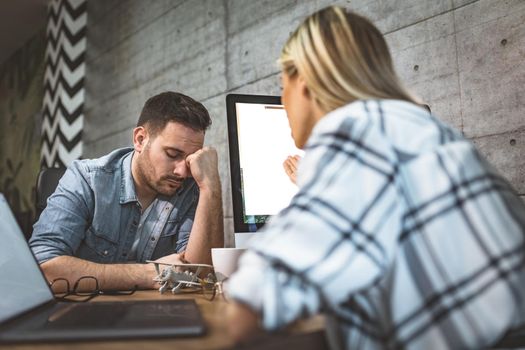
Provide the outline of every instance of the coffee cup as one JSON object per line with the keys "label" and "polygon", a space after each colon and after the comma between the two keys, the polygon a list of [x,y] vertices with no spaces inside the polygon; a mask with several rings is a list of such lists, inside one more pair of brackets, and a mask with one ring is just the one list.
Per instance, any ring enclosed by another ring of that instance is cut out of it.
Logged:
{"label": "coffee cup", "polygon": [[238,266],[239,257],[247,250],[242,248],[211,248],[212,259],[212,263],[214,267],[215,273],[219,280],[223,280],[231,276]]}

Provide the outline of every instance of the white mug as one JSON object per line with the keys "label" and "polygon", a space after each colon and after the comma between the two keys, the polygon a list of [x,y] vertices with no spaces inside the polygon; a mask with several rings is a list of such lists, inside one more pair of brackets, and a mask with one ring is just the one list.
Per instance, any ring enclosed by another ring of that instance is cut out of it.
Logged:
{"label": "white mug", "polygon": [[212,257],[212,261],[216,275],[219,280],[223,280],[229,277],[237,269],[238,265],[238,261],[240,257],[246,250],[241,248],[212,248],[211,251]]}

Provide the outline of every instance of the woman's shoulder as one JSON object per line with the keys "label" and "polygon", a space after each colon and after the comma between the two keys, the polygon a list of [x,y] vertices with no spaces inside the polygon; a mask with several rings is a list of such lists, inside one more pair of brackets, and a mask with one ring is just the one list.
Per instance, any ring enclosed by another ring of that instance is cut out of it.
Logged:
{"label": "woman's shoulder", "polygon": [[398,100],[360,100],[341,107],[327,114],[316,126],[313,135],[320,136],[324,134],[336,132],[346,134],[350,137],[364,137],[381,139],[394,148],[411,153],[420,153],[446,143],[465,139],[461,133],[438,119],[426,109],[416,104]]}

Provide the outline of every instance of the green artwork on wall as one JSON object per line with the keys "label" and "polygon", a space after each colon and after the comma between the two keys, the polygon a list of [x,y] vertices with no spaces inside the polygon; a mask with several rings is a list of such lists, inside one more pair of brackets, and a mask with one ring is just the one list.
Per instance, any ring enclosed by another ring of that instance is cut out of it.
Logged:
{"label": "green artwork on wall", "polygon": [[0,65],[0,192],[3,192],[27,238],[31,233],[35,214],[35,185],[40,166],[40,149],[41,111],[44,88],[43,83],[45,56],[45,32],[43,31],[36,35],[17,51],[7,60]]}

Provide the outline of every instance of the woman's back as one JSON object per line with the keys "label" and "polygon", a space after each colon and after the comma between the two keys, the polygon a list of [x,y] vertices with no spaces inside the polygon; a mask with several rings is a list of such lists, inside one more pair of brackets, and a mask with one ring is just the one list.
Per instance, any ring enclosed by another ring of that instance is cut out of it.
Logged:
{"label": "woman's back", "polygon": [[[523,235],[525,229],[524,204],[506,182],[480,156],[470,142],[415,105],[400,101],[360,101],[328,114],[315,128],[309,141],[303,168],[307,173],[299,176],[299,184],[308,189],[310,180],[321,187],[324,177],[308,169],[319,169],[313,164],[325,158],[338,159],[335,153],[353,154],[338,167],[337,175],[330,178],[321,192],[327,201],[337,193],[344,198],[343,182],[347,181],[353,187],[360,187],[361,197],[346,197],[347,203],[336,199],[328,204],[346,215],[356,228],[369,233],[369,247],[364,243],[361,253],[373,255],[381,268],[368,270],[373,277],[357,291],[351,281],[346,292],[353,295],[343,304],[334,303],[333,308],[341,307],[343,314],[362,315],[352,319],[362,327],[363,333],[342,324],[346,346],[364,345],[363,336],[377,345],[392,347],[433,348],[477,348],[495,343],[510,328],[524,323],[522,305],[525,293],[520,286],[525,285],[525,275],[523,265],[525,250]],[[342,275],[357,275],[357,271],[345,273],[352,266],[340,266]],[[342,301],[339,290],[334,299]],[[354,170],[344,176],[346,168]],[[347,140],[343,143],[327,140]],[[328,291],[327,300],[333,300]]]}

